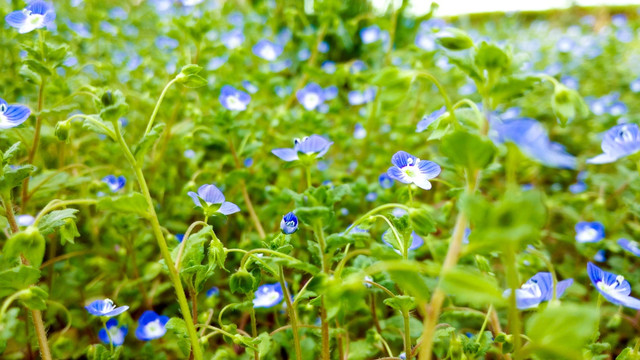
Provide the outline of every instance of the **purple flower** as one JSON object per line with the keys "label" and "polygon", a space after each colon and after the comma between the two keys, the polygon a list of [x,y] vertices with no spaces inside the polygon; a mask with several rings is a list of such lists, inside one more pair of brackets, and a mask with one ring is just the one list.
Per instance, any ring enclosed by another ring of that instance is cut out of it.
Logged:
{"label": "purple flower", "polygon": [[620,124],[612,128],[605,133],[601,146],[603,153],[587,160],[586,162],[592,164],[601,164],[610,163],[622,158],[640,151],[640,131],[637,124]]}
{"label": "purple flower", "polygon": [[215,211],[225,215],[229,215],[240,211],[240,208],[236,204],[226,201],[222,192],[213,184],[205,184],[200,187],[197,194],[194,192],[189,192],[188,194],[192,199],[195,205],[204,209],[207,214],[213,214]]}
{"label": "purple flower", "polygon": [[622,275],[618,275],[604,271],[592,263],[590,261],[587,266],[587,272],[592,283],[604,298],[617,305],[620,305],[634,309],[640,310],[640,300],[630,296],[631,290],[630,284]]}
{"label": "purple flower", "polygon": [[[516,300],[517,308],[522,310],[525,309],[536,308],[542,301],[550,301],[553,296],[553,279],[551,273],[547,272],[539,272],[530,279],[518,289],[515,290],[516,294]],[[566,279],[557,283],[556,288],[556,298],[560,298],[568,287],[573,283],[573,279]],[[511,289],[507,289],[503,294],[503,296],[508,297],[511,293]]]}
{"label": "purple flower", "polygon": [[283,51],[283,47],[268,40],[263,39],[253,46],[252,50],[255,55],[265,60],[270,61],[274,61],[280,56]]}
{"label": "purple flower", "polygon": [[315,110],[319,106],[325,101],[324,94],[324,90],[317,84],[312,82],[308,84],[303,88],[296,92],[296,96],[298,100],[303,106],[306,110]]}
{"label": "purple flower", "polygon": [[28,107],[21,105],[8,105],[6,101],[0,98],[0,129],[7,129],[15,127],[21,124],[27,120],[30,115],[30,110]]}
{"label": "purple flower", "polygon": [[360,105],[371,102],[375,99],[376,93],[376,88],[370,87],[363,91],[359,91],[355,90],[348,93],[348,100],[350,104],[355,106]]}
{"label": "purple flower", "polygon": [[247,80],[243,80],[245,81],[242,81],[242,86],[251,94],[253,94],[257,92],[258,91],[258,87],[254,85],[254,84]]}
{"label": "purple flower", "polygon": [[421,49],[427,51],[434,51],[436,48],[436,43],[433,35],[428,33],[419,32],[416,36],[415,41],[415,45]]}
{"label": "purple flower", "polygon": [[429,180],[439,175],[441,171],[440,166],[433,162],[425,160],[422,160],[404,151],[399,151],[394,154],[391,161],[394,166],[390,167],[387,172],[388,176],[393,179],[409,185],[412,183],[425,190],[429,190],[432,186]]}
{"label": "purple flower", "polygon": [[136,330],[135,335],[139,340],[147,341],[159,338],[165,335],[167,330],[166,325],[170,317],[158,315],[155,311],[147,310],[142,315],[138,321],[138,326]]}
{"label": "purple flower", "polygon": [[328,61],[324,61],[321,65],[321,68],[324,72],[328,74],[332,74],[335,73],[336,69],[336,63],[332,61],[326,60]]}
{"label": "purple flower", "polygon": [[229,85],[224,85],[221,90],[219,98],[220,103],[228,110],[237,111],[242,111],[246,110],[247,106],[251,100],[251,96],[248,94]]}
{"label": "purple flower", "polygon": [[[350,72],[353,74],[354,74],[358,73],[367,69],[367,67],[365,63],[361,60],[355,60],[352,64],[350,68]],[[639,86],[640,88],[640,83]]]}
{"label": "purple flower", "polygon": [[581,243],[590,243],[597,242],[601,240],[605,237],[605,229],[603,225],[599,222],[580,222],[575,225],[576,236],[575,234],[575,240]]}
{"label": "purple flower", "polygon": [[102,300],[95,300],[84,308],[91,314],[97,316],[113,317],[121,314],[129,309],[129,306],[125,306],[117,307],[116,306],[111,299],[106,299]]}
{"label": "purple flower", "polygon": [[300,139],[294,139],[294,148],[283,148],[273,149],[272,153],[281,159],[288,162],[300,160],[299,153],[316,158],[321,158],[329,149],[333,143],[322,136],[316,134]]}
{"label": "purple flower", "polygon": [[51,26],[56,17],[54,6],[47,2],[39,0],[34,1],[31,1],[25,9],[11,12],[5,17],[5,21],[12,27],[17,28],[21,34],[30,32],[36,29]]}

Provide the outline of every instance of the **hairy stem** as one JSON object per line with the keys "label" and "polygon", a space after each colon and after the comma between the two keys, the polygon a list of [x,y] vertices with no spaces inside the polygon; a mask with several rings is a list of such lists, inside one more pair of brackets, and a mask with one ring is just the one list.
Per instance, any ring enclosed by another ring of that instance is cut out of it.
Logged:
{"label": "hairy stem", "polygon": [[291,300],[291,296],[286,283],[284,275],[284,271],[282,266],[280,266],[279,279],[280,284],[282,288],[290,319],[294,342],[294,347],[296,356],[296,360],[302,360],[302,353],[299,333],[298,328],[297,310]]}

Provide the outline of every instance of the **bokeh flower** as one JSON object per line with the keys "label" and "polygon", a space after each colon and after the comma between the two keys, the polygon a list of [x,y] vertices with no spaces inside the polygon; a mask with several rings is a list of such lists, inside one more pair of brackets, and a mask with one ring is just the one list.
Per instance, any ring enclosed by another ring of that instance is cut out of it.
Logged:
{"label": "bokeh flower", "polygon": [[147,341],[159,338],[165,335],[167,330],[166,325],[169,320],[169,317],[157,314],[157,313],[151,310],[146,310],[142,315],[138,321],[138,326],[135,332],[135,336],[140,340]]}

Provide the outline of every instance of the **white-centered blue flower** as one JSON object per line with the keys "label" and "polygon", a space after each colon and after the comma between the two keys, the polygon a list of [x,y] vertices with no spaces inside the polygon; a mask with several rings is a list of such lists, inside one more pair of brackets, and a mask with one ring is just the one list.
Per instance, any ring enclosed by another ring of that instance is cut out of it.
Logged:
{"label": "white-centered blue flower", "polygon": [[116,177],[115,175],[106,175],[102,180],[103,182],[107,184],[109,188],[112,192],[116,192],[123,188],[125,186],[126,182],[126,178],[123,176]]}
{"label": "white-centered blue flower", "polygon": [[312,156],[316,158],[320,158],[326,154],[333,143],[322,136],[316,134],[300,139],[294,139],[294,148],[283,148],[273,149],[272,153],[281,159],[288,162],[300,160],[300,153],[307,156]]}
{"label": "white-centered blue flower", "polygon": [[367,133],[366,129],[360,123],[356,123],[354,130],[353,137],[356,139],[363,139],[366,137]]}
{"label": "white-centered blue flower", "polygon": [[35,217],[29,214],[23,214],[21,215],[17,215],[16,218],[16,222],[17,222],[19,226],[28,226],[32,225],[35,221]]}
{"label": "white-centered blue flower", "polygon": [[630,284],[622,275],[618,275],[604,271],[592,263],[590,261],[587,266],[587,272],[592,283],[603,297],[614,304],[623,306],[638,310],[640,310],[640,300],[631,296],[630,297],[631,289]]}
{"label": "white-centered blue flower", "polygon": [[118,320],[114,318],[110,318],[106,323],[106,330],[103,328],[99,331],[98,336],[101,341],[106,344],[110,344],[111,343],[115,346],[119,346],[123,344],[126,336],[128,332],[128,327],[125,325],[118,327]]}
{"label": "white-centered blue flower", "polygon": [[270,308],[280,303],[284,299],[282,287],[280,283],[275,283],[273,284],[265,284],[259,287],[256,291],[254,295],[253,304],[254,308]]}
{"label": "white-centered blue flower", "polygon": [[603,153],[587,160],[586,162],[592,164],[601,164],[610,163],[627,156],[637,153],[640,149],[640,130],[637,124],[627,124],[629,123],[615,126],[606,132],[602,141],[601,146]]}
{"label": "white-centered blue flower", "polygon": [[234,49],[240,47],[243,43],[245,39],[242,29],[237,28],[232,30],[221,35],[221,41],[227,49]]}
{"label": "white-centered blue flower", "polygon": [[597,242],[601,240],[605,237],[605,229],[602,223],[598,222],[583,222],[576,223],[575,228],[576,233],[575,240],[581,243],[590,243]]}
{"label": "white-centered blue flower", "polygon": [[625,250],[638,257],[640,257],[640,244],[638,244],[638,242],[626,239],[627,238],[622,238],[617,241],[618,245],[622,247]]}
{"label": "white-centered blue flower", "polygon": [[360,37],[363,44],[370,44],[380,40],[380,35],[381,31],[379,26],[377,25],[373,25],[361,29],[360,32]]}
{"label": "white-centered blue flower", "polygon": [[261,40],[253,46],[252,50],[255,55],[265,60],[270,61],[274,61],[280,56],[283,51],[283,47],[281,45],[277,44],[265,39]]}
{"label": "white-centered blue flower", "polygon": [[31,113],[29,108],[25,106],[21,105],[8,105],[6,101],[0,98],[0,129],[7,129],[15,127],[21,124],[27,120]]}
{"label": "white-centered blue flower", "polygon": [[138,326],[136,330],[135,335],[139,340],[147,341],[163,337],[167,330],[166,328],[166,324],[169,320],[169,317],[157,314],[156,312],[150,310],[146,310],[142,315],[138,321]]}
{"label": "white-centered blue flower", "polygon": [[432,186],[429,180],[434,178],[440,174],[441,170],[440,166],[432,161],[422,160],[404,151],[399,151],[393,155],[391,161],[394,166],[390,167],[387,172],[390,178],[406,184],[410,184],[412,183],[425,190],[429,190]]}
{"label": "white-centered blue flower", "polygon": [[192,199],[196,206],[205,209],[205,213],[211,214],[217,212],[225,215],[229,215],[240,211],[240,208],[236,204],[226,201],[223,193],[213,184],[207,184],[200,186],[197,193],[193,192],[188,192],[188,194]]}
{"label": "white-centered blue flower", "polygon": [[324,103],[325,99],[325,92],[323,88],[319,85],[315,83],[311,82],[301,89],[296,92],[296,97],[300,103],[305,109],[310,111],[314,110]]}
{"label": "white-centered blue flower", "polygon": [[[518,309],[525,309],[536,308],[542,301],[550,301],[553,296],[553,279],[551,273],[547,272],[539,272],[530,279],[518,289],[515,290],[516,294],[516,303]],[[556,298],[560,298],[568,287],[573,283],[573,279],[567,279],[558,282],[556,285]],[[508,297],[511,293],[511,289],[507,289],[503,294],[504,297]]]}
{"label": "white-centered blue flower", "polygon": [[283,217],[280,224],[281,231],[285,234],[291,234],[295,233],[298,229],[298,219],[296,215],[292,212],[290,212],[283,216]]}
{"label": "white-centered blue flower", "polygon": [[223,107],[229,110],[236,111],[244,111],[247,107],[251,100],[251,96],[245,92],[237,89],[232,86],[228,85],[224,85],[221,90],[219,100]]}
{"label": "white-centered blue flower", "polygon": [[47,2],[39,0],[29,2],[25,9],[9,13],[5,18],[5,20],[10,26],[18,29],[19,33],[27,33],[37,29],[49,26],[52,24],[56,17],[55,8]]}
{"label": "white-centered blue flower", "polygon": [[129,306],[125,306],[117,307],[111,299],[106,299],[102,300],[95,300],[84,308],[91,314],[97,316],[113,317],[121,314],[129,309]]}

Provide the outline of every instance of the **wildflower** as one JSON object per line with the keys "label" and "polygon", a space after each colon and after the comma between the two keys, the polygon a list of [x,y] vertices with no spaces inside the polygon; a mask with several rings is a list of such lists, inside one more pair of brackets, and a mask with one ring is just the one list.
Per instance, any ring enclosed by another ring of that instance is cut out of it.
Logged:
{"label": "wildflower", "polygon": [[640,300],[630,296],[631,290],[630,284],[622,275],[618,275],[604,271],[592,263],[590,261],[587,266],[587,270],[590,280],[603,297],[614,304],[623,306],[638,310],[640,310]]}
{"label": "wildflower", "polygon": [[333,99],[337,97],[338,93],[338,88],[334,84],[323,89],[323,96],[325,101],[333,100]]}
{"label": "wildflower", "polygon": [[378,179],[380,185],[383,189],[387,189],[392,187],[394,183],[394,179],[392,178],[385,172],[386,173],[381,174]]}
{"label": "wildflower", "polygon": [[621,101],[615,101],[608,107],[607,112],[608,113],[612,116],[620,116],[626,114],[628,110],[626,104]]}
{"label": "wildflower", "polygon": [[444,106],[428,115],[425,115],[422,119],[417,125],[416,132],[422,132],[428,128],[431,124],[446,113],[446,107]]}
{"label": "wildflower", "polygon": [[184,235],[186,234],[176,234],[175,236],[176,240],[180,243],[182,243],[184,239]]}
{"label": "wildflower", "polygon": [[320,53],[326,53],[330,50],[330,46],[329,45],[326,41],[322,41],[318,46],[317,48]]}
{"label": "wildflower", "polygon": [[575,229],[576,233],[575,240],[581,243],[588,243],[597,242],[601,240],[605,237],[604,226],[599,222],[580,222],[576,224]]}
{"label": "wildflower", "polygon": [[252,166],[254,162],[253,158],[246,158],[243,162],[244,166],[246,167],[250,167]]}
{"label": "wildflower", "polygon": [[436,43],[434,38],[432,34],[425,33],[419,32],[416,36],[415,41],[415,45],[419,48],[426,51],[434,51],[436,48]]}
{"label": "wildflower", "polygon": [[471,229],[469,228],[465,228],[462,241],[463,244],[469,244],[469,237],[471,233]]}
{"label": "wildflower", "polygon": [[218,287],[214,286],[213,287],[206,291],[206,297],[218,296],[220,293],[220,291]]}
{"label": "wildflower", "polygon": [[[206,214],[212,214],[216,212],[226,215],[229,215],[240,211],[240,208],[236,204],[226,201],[222,192],[213,184],[206,184],[199,187],[197,195],[195,192],[189,192],[188,194],[192,199],[195,205],[204,209]],[[213,205],[219,205],[217,208]]]}
{"label": "wildflower", "polygon": [[635,241],[629,240],[625,238],[620,238],[617,243],[620,246],[625,250],[629,252],[638,257],[640,257],[640,249],[639,244]]}
{"label": "wildflower", "polygon": [[7,129],[15,127],[25,122],[30,115],[30,110],[28,107],[21,105],[8,105],[6,101],[0,98],[0,129]]}
{"label": "wildflower", "polygon": [[620,124],[612,128],[605,133],[601,146],[603,153],[585,161],[591,164],[601,164],[610,163],[622,158],[640,151],[640,131],[637,124]]}
{"label": "wildflower", "polygon": [[295,233],[298,229],[298,219],[294,213],[290,212],[283,216],[283,217],[280,224],[281,231],[285,234],[291,234]]}
{"label": "wildflower", "polygon": [[265,284],[259,287],[255,293],[253,301],[254,308],[270,308],[280,303],[283,299],[283,291],[282,287],[280,283],[276,283],[272,284]]}
{"label": "wildflower", "polygon": [[603,249],[601,249],[594,255],[593,260],[599,262],[605,262],[606,260],[606,251]]}
{"label": "wildflower", "polygon": [[294,139],[294,148],[285,148],[273,149],[272,153],[281,159],[288,162],[300,160],[299,153],[301,153],[309,157],[320,158],[327,152],[333,143],[330,141],[319,135],[313,135],[300,139]]}
{"label": "wildflower", "polygon": [[151,310],[146,310],[142,315],[138,321],[138,326],[136,330],[135,335],[139,340],[147,341],[163,337],[167,330],[166,328],[166,324],[169,320],[169,317],[165,316],[159,315],[155,312]]}
{"label": "wildflower", "polygon": [[120,346],[124,343],[124,339],[128,332],[128,327],[125,325],[118,327],[118,320],[114,318],[110,318],[106,323],[106,330],[103,328],[99,331],[98,336],[101,341],[106,344],[112,344],[116,346]]}
{"label": "wildflower", "polygon": [[265,60],[269,61],[273,61],[277,59],[283,51],[283,47],[268,40],[263,39],[253,46],[252,50],[255,55]]}
{"label": "wildflower", "polygon": [[324,72],[328,74],[332,74],[335,73],[336,69],[336,63],[332,61],[326,60],[328,61],[324,61],[321,65],[321,68]]}
{"label": "wildflower", "polygon": [[394,154],[391,160],[394,166],[390,167],[387,172],[388,176],[393,179],[409,185],[412,183],[425,190],[429,190],[432,186],[429,180],[439,175],[441,171],[440,166],[433,162],[425,160],[422,160],[404,151],[399,151]]}
{"label": "wildflower", "polygon": [[370,44],[380,40],[380,33],[381,31],[378,25],[371,25],[373,26],[366,27],[360,30],[360,36],[363,44]]}
{"label": "wildflower", "polygon": [[[350,69],[350,73],[354,74],[358,73],[367,69],[367,67],[365,63],[361,60],[355,60],[351,65]],[[639,87],[640,89],[640,85],[639,83]]]}
{"label": "wildflower", "polygon": [[[423,238],[418,235],[414,230],[411,234],[412,241],[408,249],[409,250],[414,250],[422,246],[424,242]],[[392,237],[394,244],[396,241],[395,236],[389,233],[389,230],[386,230],[382,236],[382,240],[384,244],[390,247],[394,248],[396,253],[401,254],[399,250],[397,249],[396,245],[391,243],[386,240],[387,237]]]}
{"label": "wildflower", "polygon": [[18,215],[16,216],[16,220],[19,226],[29,226],[33,224],[35,222],[35,218],[31,215],[27,214],[22,214],[24,215]]}
{"label": "wildflower", "polygon": [[296,96],[298,100],[303,106],[306,110],[314,110],[324,102],[324,90],[317,84],[312,82],[308,84],[303,88],[296,92]]}
{"label": "wildflower", "polygon": [[253,94],[257,92],[258,91],[258,87],[253,84],[249,81],[248,80],[244,80],[243,82],[242,80],[242,86],[251,94]]}
{"label": "wildflower", "polygon": [[25,9],[11,12],[5,17],[5,21],[12,27],[17,28],[21,34],[30,32],[34,30],[52,25],[56,17],[55,10],[52,5],[44,1],[38,0],[34,1],[31,1]]}
{"label": "wildflower", "polygon": [[183,154],[185,158],[190,159],[191,159],[195,158],[197,154],[196,153],[195,151],[191,149],[186,149]]}
{"label": "wildflower", "polygon": [[310,58],[311,54],[310,50],[306,48],[302,48],[304,49],[299,50],[297,54],[297,56],[298,60],[303,61],[307,60]]}
{"label": "wildflower", "polygon": [[117,307],[116,306],[111,299],[106,299],[102,300],[96,300],[84,307],[89,313],[96,316],[100,316],[111,317],[119,315],[129,309],[129,306],[125,306]]}
{"label": "wildflower", "polygon": [[376,192],[370,192],[365,196],[365,200],[369,202],[373,202],[377,199],[378,195]]}
{"label": "wildflower", "polygon": [[638,78],[637,78],[630,83],[630,90],[635,93],[636,93],[640,92],[640,77]]}
{"label": "wildflower", "polygon": [[231,50],[241,46],[245,39],[245,37],[241,29],[237,29],[237,28],[223,34],[222,34],[220,39],[226,48]]}
{"label": "wildflower", "polygon": [[356,139],[362,139],[366,137],[367,133],[366,129],[359,123],[356,123],[354,130],[353,137]]}
{"label": "wildflower", "polygon": [[115,175],[108,175],[103,178],[102,181],[107,184],[109,188],[112,192],[116,192],[123,188],[125,186],[126,182],[126,178],[123,176],[116,177]]}
{"label": "wildflower", "polygon": [[236,111],[242,111],[246,110],[247,106],[251,100],[251,96],[248,94],[229,85],[224,85],[221,90],[219,100],[223,107],[229,110]]}
{"label": "wildflower", "polygon": [[[530,279],[518,289],[515,290],[516,294],[516,300],[517,308],[522,310],[525,309],[536,308],[542,301],[550,301],[553,296],[553,279],[551,273],[547,272],[539,272]],[[573,279],[567,279],[559,282],[556,285],[556,298],[560,298],[568,287],[573,283]],[[507,298],[510,294],[512,289],[508,289],[502,294]]]}
{"label": "wildflower", "polygon": [[569,154],[561,144],[550,141],[546,132],[540,123],[533,119],[527,118],[518,118],[504,121],[494,122],[492,128],[495,142],[503,143],[508,141],[514,143],[526,155],[546,166],[568,169],[576,169],[576,159],[573,155]]}
{"label": "wildflower", "polygon": [[351,105],[360,105],[368,103],[374,100],[376,95],[376,88],[370,87],[363,91],[359,91],[355,90],[348,93],[348,100]]}

